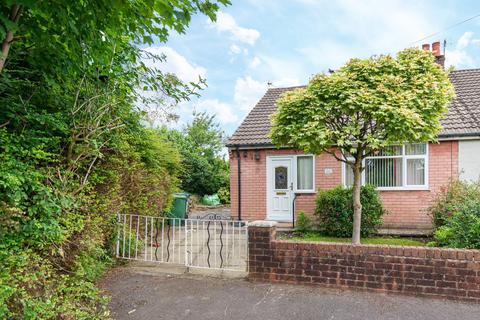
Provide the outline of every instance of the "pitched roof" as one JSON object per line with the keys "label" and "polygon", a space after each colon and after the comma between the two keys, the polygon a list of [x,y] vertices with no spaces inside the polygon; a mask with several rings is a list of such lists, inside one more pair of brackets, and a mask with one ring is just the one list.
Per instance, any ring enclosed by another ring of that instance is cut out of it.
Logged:
{"label": "pitched roof", "polygon": [[[439,138],[468,136],[473,135],[480,135],[480,69],[468,69],[464,70],[452,71],[449,76],[455,88],[456,96],[449,107],[449,111],[441,121],[443,128],[439,134]],[[276,101],[283,92],[289,91],[300,87],[288,87],[284,88],[273,88],[269,89],[247,116],[228,141],[226,146],[272,146],[271,140],[268,136],[271,126],[271,116],[276,110]]]}

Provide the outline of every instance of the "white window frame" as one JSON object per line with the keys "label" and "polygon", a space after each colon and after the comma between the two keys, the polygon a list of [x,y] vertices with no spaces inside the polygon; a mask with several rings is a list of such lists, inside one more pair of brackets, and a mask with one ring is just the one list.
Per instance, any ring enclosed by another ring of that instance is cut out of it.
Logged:
{"label": "white window frame", "polygon": [[[377,190],[382,191],[391,191],[414,190],[429,190],[429,143],[426,143],[426,151],[424,155],[406,155],[405,145],[402,145],[402,156],[385,156],[367,157],[363,162],[363,166],[365,166],[365,160],[370,158],[375,159],[402,158],[402,186],[396,187],[377,187]],[[424,159],[425,181],[425,185],[407,185],[407,163],[409,159]],[[346,179],[347,165],[346,163],[342,163],[342,185],[346,187]],[[366,184],[365,183],[365,170],[362,171],[362,185]]]}
{"label": "white window frame", "polygon": [[[297,155],[288,154],[284,155],[270,155],[266,158],[291,158],[293,163],[292,164],[292,176],[293,188],[292,192],[300,194],[306,194],[317,193],[315,188],[316,184],[316,156],[312,154],[301,154]],[[313,168],[312,167],[313,181],[313,187],[311,190],[303,189],[297,189],[297,157],[304,157],[309,156],[313,158],[312,164]],[[268,171],[268,161],[266,161],[266,167],[267,173]],[[268,173],[267,175],[268,180]]]}
{"label": "white window frame", "polygon": [[[294,162],[293,164],[294,176],[293,174],[294,189],[293,191],[298,194],[304,193],[303,194],[313,193],[317,192],[315,190],[316,171],[315,173],[316,163],[315,155],[311,154],[301,154],[299,155],[294,155],[293,158]],[[313,174],[312,181],[313,181],[312,185],[312,189],[298,189],[297,186],[297,158],[300,157],[312,157],[312,176]]]}

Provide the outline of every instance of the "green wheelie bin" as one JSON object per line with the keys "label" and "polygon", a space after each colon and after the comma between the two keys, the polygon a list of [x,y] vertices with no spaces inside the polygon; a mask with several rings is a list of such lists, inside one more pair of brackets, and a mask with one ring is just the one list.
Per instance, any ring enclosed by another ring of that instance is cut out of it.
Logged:
{"label": "green wheelie bin", "polygon": [[176,193],[175,192],[173,201],[172,208],[168,215],[169,218],[172,218],[170,222],[172,224],[178,225],[180,223],[184,224],[182,220],[176,220],[179,219],[186,219],[188,214],[188,199],[191,195],[187,193]]}

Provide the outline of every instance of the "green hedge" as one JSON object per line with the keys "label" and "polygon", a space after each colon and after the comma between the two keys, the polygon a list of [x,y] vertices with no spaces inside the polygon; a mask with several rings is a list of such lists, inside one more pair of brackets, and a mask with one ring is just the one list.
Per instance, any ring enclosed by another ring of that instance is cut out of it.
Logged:
{"label": "green hedge", "polygon": [[[319,192],[316,201],[316,207],[315,214],[317,218],[315,222],[318,230],[325,235],[339,237],[351,237],[353,228],[353,205],[352,188],[345,188],[340,186],[333,189]],[[361,235],[364,237],[376,233],[378,227],[382,222],[382,217],[385,212],[377,191],[372,185],[362,186],[361,192],[362,214]]]}
{"label": "green hedge", "polygon": [[449,247],[461,248],[480,249],[480,183],[470,183],[454,181],[437,196],[430,209],[430,212],[433,217],[435,228],[434,236],[435,240],[435,245]]}

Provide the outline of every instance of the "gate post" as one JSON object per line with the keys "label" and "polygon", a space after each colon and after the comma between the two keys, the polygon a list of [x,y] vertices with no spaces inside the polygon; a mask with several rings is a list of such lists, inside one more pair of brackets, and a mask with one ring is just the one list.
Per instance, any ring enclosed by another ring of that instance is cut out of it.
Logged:
{"label": "gate post", "polygon": [[[184,264],[187,269],[187,273],[189,271],[188,254],[188,235],[187,231],[188,227],[188,220],[186,219],[182,221],[184,221],[184,227],[185,231],[184,236],[185,236],[184,247],[184,260],[185,258]],[[180,222],[180,227],[181,225],[181,220]]]}
{"label": "gate post", "polygon": [[255,221],[248,224],[248,276],[250,280],[269,280],[264,278],[264,274],[268,275],[271,265],[273,252],[272,247],[272,242],[276,237],[276,222],[270,221]]}

